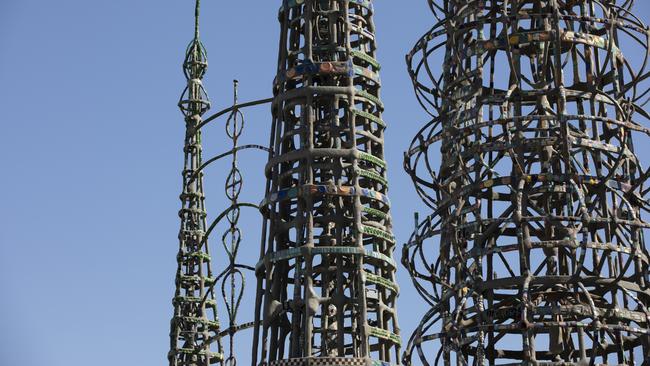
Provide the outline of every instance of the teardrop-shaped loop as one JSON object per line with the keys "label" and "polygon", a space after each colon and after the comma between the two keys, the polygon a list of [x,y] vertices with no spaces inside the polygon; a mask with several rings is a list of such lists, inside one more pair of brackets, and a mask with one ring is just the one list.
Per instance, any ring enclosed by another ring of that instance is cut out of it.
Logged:
{"label": "teardrop-shaped loop", "polygon": [[240,214],[241,210],[240,210],[239,206],[233,206],[229,211],[226,216],[226,217],[228,221],[231,225],[235,225],[239,222]]}
{"label": "teardrop-shaped loop", "polygon": [[231,261],[237,256],[238,251],[241,240],[241,232],[239,228],[234,227],[227,230],[222,236],[222,243],[225,250]]}
{"label": "teardrop-shaped loop", "polygon": [[232,139],[238,138],[241,134],[244,128],[245,121],[243,113],[238,109],[234,109],[231,113],[227,121],[226,126],[226,132],[228,136]]}
{"label": "teardrop-shaped loop", "polygon": [[242,300],[245,287],[245,278],[239,269],[232,267],[230,271],[223,279],[221,284],[222,296],[226,305],[229,318],[231,324],[235,324],[238,311]]}

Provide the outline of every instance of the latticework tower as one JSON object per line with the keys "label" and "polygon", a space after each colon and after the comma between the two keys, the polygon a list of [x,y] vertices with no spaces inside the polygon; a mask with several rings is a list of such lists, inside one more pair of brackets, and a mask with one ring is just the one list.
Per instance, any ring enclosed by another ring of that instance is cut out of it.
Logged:
{"label": "latticework tower", "polygon": [[171,347],[168,357],[170,366],[208,366],[219,363],[224,359],[219,338],[219,326],[216,303],[212,289],[216,279],[212,276],[206,230],[206,212],[204,204],[205,199],[203,185],[201,134],[199,127],[204,113],[208,111],[210,103],[202,83],[202,79],[207,69],[207,55],[204,47],[199,38],[198,18],[199,14],[199,0],[196,4],[195,36],[188,46],[183,68],[188,83],[182,95],[179,106],[185,117],[186,131],[184,151],[183,190],[181,195],[182,207],[179,213],[181,224],[179,235],[180,246],[177,258],[176,290],[174,300],[174,315],[171,322]]}
{"label": "latticework tower", "polygon": [[268,180],[267,196],[261,207],[267,220],[267,234],[257,272],[260,282],[257,303],[257,315],[261,326],[255,335],[255,363],[275,365],[306,365],[310,362],[325,365],[360,365],[397,361],[400,341],[395,308],[398,289],[394,279],[395,263],[392,258],[395,241],[391,231],[383,141],[385,125],[381,118],[379,66],[375,58],[375,34],[372,2],[365,0],[285,0],[279,14],[281,33],[278,72],[275,78],[271,146],[274,152],[266,168]]}
{"label": "latticework tower", "polygon": [[632,1],[490,0],[428,0],[438,22],[407,57],[419,99],[435,118],[421,130],[406,156],[406,166],[424,200],[435,212],[420,224],[405,251],[404,262],[431,308],[410,340],[404,362],[410,362],[415,351],[424,364],[461,365],[648,365],[650,361],[650,316],[649,259],[642,232],[649,227],[640,214],[648,208],[645,183],[650,173],[641,167],[632,138],[650,136],[650,131],[640,124],[649,118],[639,105],[647,93],[640,85],[649,76],[645,70],[649,30],[631,13]]}

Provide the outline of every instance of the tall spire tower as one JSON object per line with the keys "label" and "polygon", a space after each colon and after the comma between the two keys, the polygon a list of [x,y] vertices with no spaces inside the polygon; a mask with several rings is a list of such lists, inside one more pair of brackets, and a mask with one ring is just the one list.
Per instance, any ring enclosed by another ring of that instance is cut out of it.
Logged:
{"label": "tall spire tower", "polygon": [[647,96],[648,29],[632,12],[633,0],[487,0],[428,0],[438,22],[407,57],[419,100],[434,118],[419,132],[406,156],[406,166],[425,202],[435,211],[420,224],[406,248],[404,262],[431,308],[410,340],[405,359],[408,364],[415,355],[422,364],[448,365],[542,365],[546,366],[595,365],[649,365],[650,359],[650,258],[643,236],[650,225],[641,218],[648,210],[648,170],[643,168],[634,145],[650,136],[650,130],[643,125],[650,117],[642,108]]}
{"label": "tall spire tower", "polygon": [[194,37],[188,47],[183,66],[187,84],[178,104],[185,118],[186,130],[184,151],[183,188],[181,196],[182,207],[179,213],[181,224],[179,235],[180,246],[177,258],[176,291],[173,301],[174,313],[171,323],[171,347],[168,357],[170,366],[208,366],[223,362],[223,356],[219,333],[219,323],[217,313],[217,307],[212,289],[215,279],[212,274],[206,231],[206,212],[204,202],[205,198],[203,186],[201,132],[199,128],[202,121],[202,116],[210,109],[210,102],[202,83],[202,79],[207,69],[207,56],[206,51],[199,37],[199,19],[200,1],[197,0],[195,8],[195,30]]}
{"label": "tall spire tower", "polygon": [[387,195],[386,164],[384,160],[384,123],[382,119],[383,104],[380,100],[379,64],[376,60],[375,30],[372,2],[367,0],[283,0],[279,15],[281,26],[279,61],[274,87],[273,118],[271,146],[274,152],[265,170],[268,178],[267,195],[261,207],[267,221],[267,234],[256,270],[259,280],[257,306],[258,327],[255,336],[254,364],[285,365],[364,365],[397,362],[400,345],[399,329],[395,309],[398,288],[395,282],[395,264],[392,255],[395,244]]}

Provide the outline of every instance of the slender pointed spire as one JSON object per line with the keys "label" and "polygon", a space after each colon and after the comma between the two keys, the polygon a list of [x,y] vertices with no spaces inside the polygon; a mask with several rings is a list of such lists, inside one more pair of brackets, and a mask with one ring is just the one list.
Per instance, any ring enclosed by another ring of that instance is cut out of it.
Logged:
{"label": "slender pointed spire", "polygon": [[194,37],[187,48],[183,66],[184,74],[187,80],[187,85],[181,96],[178,105],[185,118],[186,130],[184,151],[183,188],[180,198],[183,206],[179,212],[181,223],[179,235],[178,267],[176,277],[176,289],[173,301],[174,315],[171,322],[169,362],[169,366],[209,366],[223,362],[222,348],[219,334],[220,328],[213,288],[216,279],[212,276],[211,262],[206,231],[206,220],[205,197],[203,185],[202,158],[201,133],[198,127],[202,121],[202,116],[210,109],[210,101],[203,85],[202,80],[207,70],[207,53],[199,38],[199,16],[200,2],[197,0],[195,10],[195,26]]}

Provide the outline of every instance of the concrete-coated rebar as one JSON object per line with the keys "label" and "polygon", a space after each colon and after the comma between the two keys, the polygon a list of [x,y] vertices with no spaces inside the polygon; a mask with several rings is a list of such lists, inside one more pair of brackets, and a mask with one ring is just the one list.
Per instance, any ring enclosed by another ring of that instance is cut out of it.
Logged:
{"label": "concrete-coated rebar", "polygon": [[258,325],[255,335],[253,365],[363,365],[397,363],[399,355],[400,341],[395,305],[398,289],[395,279],[395,263],[391,256],[395,245],[387,195],[386,164],[384,160],[384,123],[381,118],[383,107],[380,97],[379,65],[375,57],[375,34],[372,2],[367,0],[284,0],[279,13],[281,35],[278,70],[274,84],[273,119],[271,147],[275,151],[266,168],[268,182],[266,199],[260,206],[267,219],[265,227],[267,234],[261,249],[261,259],[256,268],[259,283],[256,310]]}
{"label": "concrete-coated rebar", "polygon": [[212,275],[211,262],[207,239],[205,200],[203,185],[201,133],[200,128],[202,117],[210,108],[210,102],[202,83],[207,67],[207,53],[198,36],[199,1],[197,0],[195,10],[195,36],[188,46],[183,66],[187,84],[178,105],[185,117],[186,131],[184,151],[183,190],[181,196],[182,208],[179,213],[181,224],[179,235],[178,269],[176,275],[176,289],[173,301],[174,309],[170,334],[171,342],[168,357],[170,366],[208,366],[223,362],[223,354],[219,335],[220,329],[215,298],[212,289],[216,280]]}
{"label": "concrete-coated rebar", "polygon": [[434,117],[417,135],[405,157],[405,166],[424,201],[434,212],[420,223],[404,251],[403,261],[421,295],[431,307],[412,336],[404,356],[404,364],[419,362],[425,365],[648,365],[650,361],[650,263],[643,232],[650,226],[641,217],[648,209],[646,182],[650,172],[642,167],[633,145],[650,135],[645,126],[649,117],[642,107],[647,97],[648,28],[632,13],[633,1],[597,0],[428,0],[437,22],[406,58],[419,101]]}

